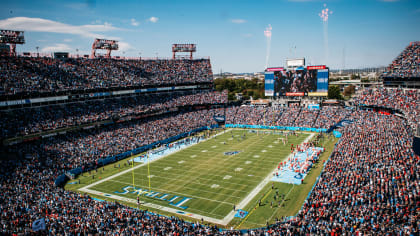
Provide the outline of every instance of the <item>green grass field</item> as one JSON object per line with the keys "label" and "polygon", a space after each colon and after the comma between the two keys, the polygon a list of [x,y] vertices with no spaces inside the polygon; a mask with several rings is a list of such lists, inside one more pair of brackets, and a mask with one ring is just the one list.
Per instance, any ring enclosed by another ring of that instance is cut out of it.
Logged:
{"label": "green grass field", "polygon": [[[132,200],[124,203],[133,206],[138,195],[142,202],[149,203],[159,207],[152,209],[164,214],[173,215],[177,212],[165,212],[167,208],[222,220],[233,210],[233,205],[238,206],[276,167],[278,163],[286,158],[290,153],[290,144],[300,144],[311,134],[301,133],[297,136],[289,136],[286,146],[278,139],[285,137],[278,134],[267,134],[261,131],[258,133],[245,130],[232,130],[171,154],[165,157],[150,163],[150,184],[153,195],[132,193],[134,189],[128,189],[130,192],[124,194],[124,187],[133,185],[133,174],[135,188],[149,191],[148,165],[139,166],[143,163],[136,163],[137,168],[131,172],[126,160],[118,163],[122,168],[114,168],[115,165],[108,166],[96,172],[80,176],[80,184],[67,185],[66,189],[77,190],[87,186],[89,190],[98,191],[102,193],[115,195]],[[290,209],[280,209],[262,210],[264,206],[252,213],[245,223],[238,218],[234,218],[229,225],[245,227],[259,227],[264,225],[268,219],[271,223],[277,217],[295,212],[300,208],[307,194],[312,186],[306,186],[295,187],[289,184],[275,183],[276,189],[289,196],[295,196],[296,204],[288,204]],[[250,212],[263,193],[267,193],[271,188],[271,181],[242,208]],[[120,173],[125,170],[128,172],[108,180],[103,181],[107,177]],[[237,155],[225,155],[224,152],[239,151]],[[320,171],[313,177],[309,174],[305,181],[310,177],[314,182]],[[101,179],[103,182],[89,187],[92,183]],[[107,195],[93,194],[107,200]],[[175,206],[183,200],[185,202],[180,206]],[[150,204],[146,207],[140,204],[141,208],[150,208]],[[91,175],[95,175],[95,179],[92,179]],[[170,199],[174,199],[171,206]],[[335,143],[336,139],[330,142]],[[245,138],[240,137],[245,134]],[[195,217],[188,214],[186,216]]]}

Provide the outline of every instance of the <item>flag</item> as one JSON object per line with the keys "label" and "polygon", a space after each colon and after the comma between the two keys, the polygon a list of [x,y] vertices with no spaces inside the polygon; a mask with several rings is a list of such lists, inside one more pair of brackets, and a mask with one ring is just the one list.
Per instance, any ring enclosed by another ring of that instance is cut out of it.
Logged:
{"label": "flag", "polygon": [[36,231],[45,230],[46,228],[45,219],[43,218],[39,219],[38,219],[33,222],[32,226],[32,230],[36,232]]}

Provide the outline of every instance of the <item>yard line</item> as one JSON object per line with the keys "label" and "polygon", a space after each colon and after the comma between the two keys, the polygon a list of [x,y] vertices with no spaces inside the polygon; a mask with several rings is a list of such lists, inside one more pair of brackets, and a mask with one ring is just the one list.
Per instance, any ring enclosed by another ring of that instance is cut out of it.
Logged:
{"label": "yard line", "polygon": [[[243,199],[237,206],[238,209],[243,209],[268,183],[271,179],[272,178],[272,174],[275,173],[277,167],[275,167],[273,171],[269,173],[265,179],[258,185],[254,188],[252,192]],[[233,210],[222,220],[227,223],[226,224],[230,222],[233,218],[235,214],[235,213]],[[302,143],[308,142],[315,134],[313,133],[307,137]],[[290,157],[294,154],[291,154],[287,157]]]}
{"label": "yard line", "polygon": [[[86,186],[83,187],[78,190],[83,191],[91,187],[101,183],[107,181],[124,174],[136,169],[141,168],[141,167],[146,165],[148,163],[144,163],[139,165],[120,172],[118,173],[103,179]],[[171,155],[185,149],[183,149],[180,149],[165,155],[163,155],[150,161],[150,163],[152,163],[167,156]],[[232,129],[227,129],[229,130],[224,130],[223,132],[216,134],[211,137],[212,138],[219,135],[223,134]],[[207,140],[209,139],[206,139],[197,143],[192,144],[189,146],[185,148],[189,148],[202,142]]]}
{"label": "yard line", "polygon": [[[276,167],[272,172],[251,191],[237,206],[237,208],[244,208],[261,190],[271,179],[272,175],[276,169]],[[191,217],[197,219],[204,219],[205,221],[214,223],[222,225],[227,225],[233,218],[235,213],[232,209],[222,220],[196,214],[188,215]],[[95,192],[100,193],[100,192],[88,189],[91,187],[127,173],[133,170],[133,169],[137,169],[147,164],[148,163],[143,163],[143,164],[133,167],[109,177],[103,179],[79,189],[81,191],[93,193],[91,192]],[[164,207],[156,204],[149,203],[145,203],[144,206],[150,207],[158,209],[176,214],[180,214],[178,209],[168,207]],[[196,148],[190,148],[198,144],[197,143],[182,149],[176,150],[176,151],[161,157],[154,159],[151,163],[154,161],[159,160],[166,156],[171,155],[180,151],[184,151],[187,153],[192,151],[197,153],[197,150],[193,150]],[[253,148],[260,149],[265,148],[267,144],[264,145],[259,143],[263,143],[267,141],[267,137],[272,135],[262,135],[260,139],[256,139],[257,143]],[[270,155],[263,154],[258,161],[263,165],[268,162],[278,161],[278,160]],[[232,203],[229,203],[212,199],[208,199],[201,197],[194,196],[194,198],[202,199],[211,201],[219,203],[219,204],[216,208],[220,207],[220,204],[227,204],[232,206]],[[207,141],[211,141],[213,137],[224,134],[232,129],[229,129],[212,136],[211,138],[200,141],[199,143]],[[238,146],[235,145],[243,145],[247,142],[236,142],[236,139],[235,142],[232,142],[232,149],[234,149]],[[236,162],[228,162],[228,170],[231,166],[236,167],[241,165]],[[200,170],[202,165],[205,166],[209,164],[204,163],[199,165],[195,168],[191,168],[194,170]],[[314,136],[314,133],[312,133],[302,142],[305,142]],[[124,198],[119,196],[113,195],[113,199],[119,199]],[[244,158],[242,156],[239,160],[243,163]],[[255,152],[251,152],[251,156],[248,158],[250,159],[252,155],[256,154]],[[198,173],[195,171],[190,171],[191,174]],[[255,165],[255,169],[260,168],[260,166]],[[208,154],[212,154],[214,153],[208,150]],[[180,195],[184,195],[188,196],[188,194],[181,193]],[[249,169],[246,175],[250,174]],[[246,176],[239,175],[241,178]],[[279,146],[280,148],[284,148],[283,146]],[[170,192],[176,193],[174,190]],[[203,213],[209,214],[207,211]],[[211,214],[209,215],[219,215],[217,214]],[[113,183],[117,180],[112,180]],[[197,189],[186,187],[192,189],[197,190]],[[231,193],[229,196],[233,197]],[[133,199],[128,202],[131,202],[132,200],[136,201]],[[251,181],[250,179],[245,181]],[[238,196],[233,198],[239,198]],[[213,193],[218,193],[216,192],[210,192]],[[199,210],[197,210],[197,211],[204,212]],[[188,183],[184,185],[185,187]],[[123,183],[127,184],[126,182]]]}
{"label": "yard line", "polygon": [[[170,178],[162,176],[158,176],[154,175],[153,178],[156,179],[161,179],[172,180],[173,182],[177,181],[188,182],[187,180],[178,179]],[[194,183],[196,184],[208,187],[209,185],[210,184]],[[235,190],[237,189],[233,189],[224,187],[220,187],[220,189]],[[166,185],[173,186],[179,186],[176,184],[168,184],[166,181],[165,183]],[[244,192],[246,193],[249,191],[245,191],[241,190],[240,192]],[[216,180],[214,180],[220,182],[222,181]],[[196,190],[197,189],[191,188],[192,189]],[[213,182],[215,181],[209,180]],[[246,186],[248,185],[244,185],[242,186]],[[200,178],[203,179],[205,178]],[[205,190],[200,190],[203,191]],[[196,177],[195,179],[197,179]]]}
{"label": "yard line", "polygon": [[[207,198],[197,196],[189,194],[177,192],[165,189],[159,188],[153,188],[154,190],[158,190],[167,193],[174,193],[183,196],[187,196],[199,199],[203,199],[205,200],[212,201],[220,203],[229,204],[231,205],[233,203],[221,201]],[[108,181],[111,182],[115,182],[123,184],[132,185],[132,183],[122,182],[124,181],[113,180]],[[138,184],[135,184],[136,187],[141,187],[146,189],[149,187]],[[205,192],[213,193],[217,193],[218,192],[206,191]],[[229,195],[227,196],[235,198],[241,198]],[[191,188],[189,189],[196,190],[200,190],[198,189]],[[227,195],[225,194],[220,194],[223,195]],[[201,190],[199,191],[203,191],[205,190]],[[186,188],[188,188],[187,186]]]}
{"label": "yard line", "polygon": [[[287,194],[285,196],[280,204],[280,206],[282,205],[287,197],[293,189],[295,187],[294,183],[292,187]],[[279,206],[278,209],[275,210],[271,216],[268,221],[270,221],[280,208]]]}
{"label": "yard line", "polygon": [[[228,184],[232,185],[245,186],[249,186],[249,184],[233,183],[235,182],[229,181],[224,181],[223,178],[228,174],[233,174],[235,173],[226,172],[225,175],[210,175],[208,176],[216,177],[220,177],[220,182],[218,179],[219,182]],[[167,176],[184,177],[186,176],[182,174],[168,173],[163,173]],[[147,176],[147,174],[137,173],[136,172],[135,176]],[[197,177],[193,177],[196,179],[203,180],[210,180],[207,178]],[[261,181],[253,180],[246,181],[249,182],[254,182],[258,183]],[[184,178],[186,181],[190,179],[191,178]],[[167,178],[172,180],[175,178]],[[176,178],[181,180],[183,179],[181,178]],[[241,181],[242,183],[242,180],[238,180]],[[192,173],[197,173],[195,172],[194,172]],[[231,179],[230,179],[228,180],[233,180]],[[124,177],[125,179],[125,176]],[[130,177],[131,179],[131,176]]]}
{"label": "yard line", "polygon": [[[184,213],[185,214],[181,214],[179,209],[172,208],[168,207],[166,207],[152,203],[146,202],[142,202],[141,205],[147,208],[152,208],[168,212],[175,214],[186,216],[200,220],[201,219],[216,224],[223,224],[223,221],[219,219],[202,215],[185,211],[180,211]],[[136,199],[128,198],[115,195],[111,194],[106,194],[108,196],[105,196],[105,197],[121,201],[123,201],[135,204],[137,203]],[[103,196],[104,194],[105,193],[99,191],[88,189],[85,192],[96,195]],[[221,216],[223,215],[215,214],[211,215]],[[204,211],[196,210],[202,212]]]}

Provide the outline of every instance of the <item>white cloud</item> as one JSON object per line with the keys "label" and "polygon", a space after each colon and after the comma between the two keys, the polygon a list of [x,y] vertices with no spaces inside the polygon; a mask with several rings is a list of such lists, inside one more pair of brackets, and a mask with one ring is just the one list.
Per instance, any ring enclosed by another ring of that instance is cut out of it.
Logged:
{"label": "white cloud", "polygon": [[121,30],[121,29],[113,26],[109,23],[105,22],[104,24],[94,25],[79,25],[81,26],[71,25],[46,19],[39,18],[19,17],[15,17],[2,20],[0,20],[0,28],[29,31],[58,33],[79,35],[84,37],[93,38],[102,38],[106,36],[96,33],[99,32],[106,32],[110,31]]}
{"label": "white cloud", "polygon": [[131,50],[134,50],[135,48],[133,46],[126,42],[118,42],[119,48],[119,50],[117,51],[123,52],[127,52]]}
{"label": "white cloud", "polygon": [[68,52],[72,50],[69,45],[65,44],[56,44],[52,46],[48,46],[41,49],[41,52]]}
{"label": "white cloud", "polygon": [[74,40],[67,38],[62,41],[66,42],[72,42]]}
{"label": "white cloud", "polygon": [[237,24],[242,24],[248,22],[246,20],[242,19],[232,19],[231,22]]}
{"label": "white cloud", "polygon": [[253,37],[253,34],[249,33],[241,35],[245,38],[249,38]]}
{"label": "white cloud", "polygon": [[156,17],[153,16],[149,18],[148,21],[153,22],[151,23],[156,23],[159,19],[160,18]]}
{"label": "white cloud", "polygon": [[133,18],[130,20],[132,26],[137,26],[141,23],[138,22]]}

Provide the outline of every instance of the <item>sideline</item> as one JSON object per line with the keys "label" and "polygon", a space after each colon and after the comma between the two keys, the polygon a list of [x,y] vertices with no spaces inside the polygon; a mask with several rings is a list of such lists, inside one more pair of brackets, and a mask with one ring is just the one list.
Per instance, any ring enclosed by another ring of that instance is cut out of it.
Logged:
{"label": "sideline", "polygon": [[[188,212],[173,208],[163,206],[151,203],[141,202],[142,205],[148,207],[172,213],[189,217],[194,218],[200,220],[202,219],[208,222],[225,226],[233,219],[236,212],[232,210],[222,219],[218,219],[211,217],[205,216],[198,214]],[[118,200],[136,204],[138,202],[134,199],[128,198],[89,189],[90,188],[96,185],[112,179],[119,176],[127,173],[133,170],[141,167],[147,164],[147,162],[140,165],[133,167],[121,172],[103,179],[79,189],[77,190],[84,192],[106,197]],[[237,206],[236,209],[241,209],[245,208],[254,197],[270,182],[273,175],[276,172],[277,166],[265,177],[265,179],[258,184]],[[202,141],[206,141],[214,137],[225,133],[233,129],[229,128],[224,131],[214,135],[209,138],[196,143],[184,148],[151,160],[150,159],[150,163],[187,148],[202,142]],[[311,133],[302,143],[308,142],[316,133]],[[286,159],[292,156],[293,152],[286,157]]]}

